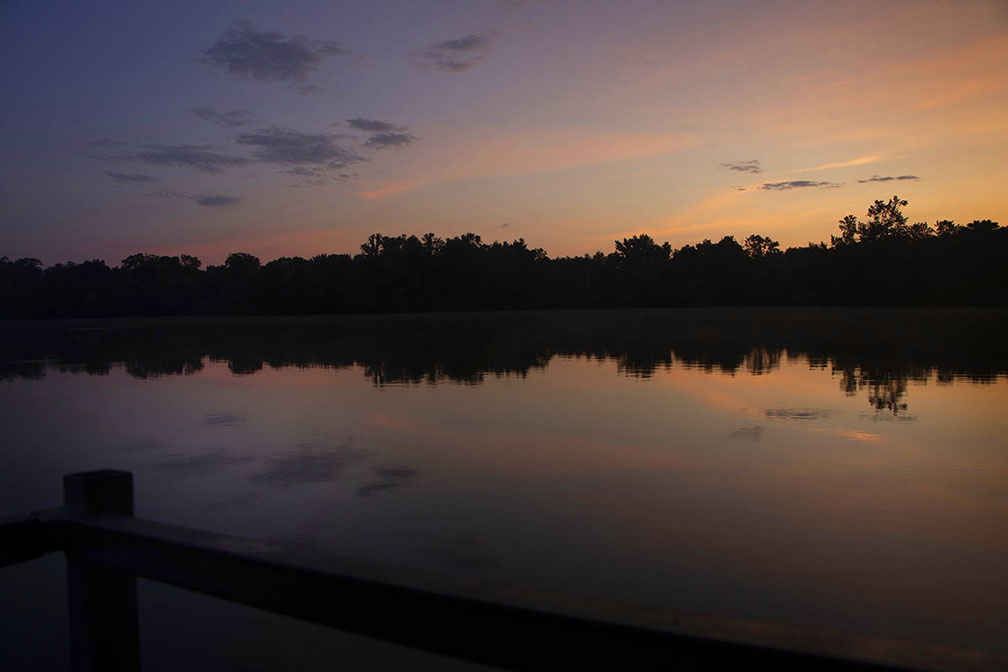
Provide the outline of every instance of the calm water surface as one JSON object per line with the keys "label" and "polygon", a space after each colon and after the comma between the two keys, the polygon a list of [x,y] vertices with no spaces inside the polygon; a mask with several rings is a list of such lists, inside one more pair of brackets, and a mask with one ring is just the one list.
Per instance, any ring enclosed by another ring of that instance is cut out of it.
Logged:
{"label": "calm water surface", "polygon": [[[707,310],[263,320],[184,320],[14,324],[4,327],[0,392],[0,511],[15,513],[58,504],[63,473],[113,466],[135,472],[138,516],[391,564],[656,606],[948,644],[1008,655],[1008,390],[1004,311]],[[0,584],[16,598],[1,608],[5,619],[63,626],[60,561],[48,560],[0,572]],[[145,664],[157,670],[188,598],[143,588]],[[36,655],[62,661],[65,634],[42,652],[42,637],[8,629],[7,655],[14,667]],[[200,659],[234,663],[237,645],[225,636],[203,645]],[[243,663],[249,670],[290,665],[294,652],[265,642],[259,648],[286,651]],[[265,639],[282,630],[274,621],[249,621],[235,637]],[[301,632],[297,664],[313,670],[311,647],[326,647]]]}

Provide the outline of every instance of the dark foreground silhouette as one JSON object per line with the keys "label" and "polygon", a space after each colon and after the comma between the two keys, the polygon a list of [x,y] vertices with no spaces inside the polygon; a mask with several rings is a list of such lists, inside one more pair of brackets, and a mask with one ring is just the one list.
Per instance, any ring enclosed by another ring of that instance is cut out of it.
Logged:
{"label": "dark foreground silhouette", "polygon": [[731,236],[674,249],[643,234],[617,241],[613,253],[550,259],[542,249],[529,249],[524,240],[486,244],[472,232],[452,238],[372,235],[357,255],[321,254],[310,259],[285,257],[264,264],[248,253],[231,253],[223,265],[204,268],[196,257],[133,254],[111,268],[103,260],[58,264],[43,269],[38,259],[0,259],[0,318],[87,317],[205,314],[303,314],[577,308],[752,305],[1008,305],[1008,229],[988,220],[976,220],[963,227],[944,219],[932,227],[926,223],[909,224],[901,209],[907,203],[895,196],[889,201],[875,201],[863,223],[851,214],[840,220],[840,235],[826,242],[780,251],[778,242],[753,234],[740,244]]}
{"label": "dark foreground silhouette", "polygon": [[65,554],[72,669],[138,672],[141,668],[137,578],[143,578],[312,623],[502,669],[576,671],[632,668],[636,670],[765,668],[777,670],[878,671],[945,669],[1001,670],[1005,660],[981,650],[962,649],[795,626],[607,602],[603,600],[454,578],[337,557],[310,557],[270,541],[237,538],[134,517],[133,473],[106,469],[68,474],[63,477],[64,507],[0,519],[0,568],[59,552]]}

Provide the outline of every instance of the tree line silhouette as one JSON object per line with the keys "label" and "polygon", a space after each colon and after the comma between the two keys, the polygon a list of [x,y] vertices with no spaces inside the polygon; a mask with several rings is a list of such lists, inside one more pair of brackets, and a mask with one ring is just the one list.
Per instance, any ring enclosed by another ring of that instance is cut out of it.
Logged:
{"label": "tree line silhouette", "polygon": [[323,254],[310,258],[282,257],[264,264],[250,253],[230,253],[224,264],[202,267],[199,258],[135,253],[111,268],[102,260],[60,263],[44,268],[38,259],[0,257],[0,318],[91,317],[203,314],[302,314],[451,311],[561,308],[763,305],[1007,305],[1008,297],[1008,229],[990,220],[975,220],[962,227],[949,220],[909,224],[901,209],[908,203],[896,196],[888,201],[878,200],[868,208],[866,221],[847,214],[831,241],[781,250],[778,242],[764,235],[749,235],[741,244],[731,236],[674,249],[643,234],[616,241],[613,253],[551,258],[541,249],[528,247],[524,239],[487,244],[473,232],[445,239],[430,233],[420,236],[371,234],[358,255]]}

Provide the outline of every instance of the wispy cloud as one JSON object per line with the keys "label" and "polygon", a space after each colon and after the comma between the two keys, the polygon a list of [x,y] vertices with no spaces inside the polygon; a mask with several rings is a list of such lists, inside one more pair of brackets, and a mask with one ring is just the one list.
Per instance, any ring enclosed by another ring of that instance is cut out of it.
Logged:
{"label": "wispy cloud", "polygon": [[240,202],[240,198],[222,195],[200,195],[193,198],[197,205],[207,207],[227,207],[236,205]]}
{"label": "wispy cloud", "polygon": [[354,129],[371,133],[364,143],[365,147],[373,149],[398,148],[406,147],[417,140],[407,127],[399,126],[383,121],[362,118],[361,117],[346,120],[350,127]]}
{"label": "wispy cloud", "polygon": [[229,427],[235,427],[246,423],[245,415],[233,413],[210,413],[204,417],[204,424],[209,426],[216,425],[221,425]]}
{"label": "wispy cloud", "polygon": [[203,106],[192,108],[191,111],[198,117],[216,125],[223,127],[237,127],[246,124],[249,120],[249,110],[239,109],[222,112],[217,112],[214,108]]}
{"label": "wispy cloud", "polygon": [[888,176],[881,176],[875,175],[870,178],[862,179],[857,180],[860,183],[883,182],[900,181],[916,181],[920,179],[918,176],[912,175]]}
{"label": "wispy cloud", "polygon": [[428,180],[418,179],[412,179],[388,184],[374,188],[364,190],[359,193],[360,197],[370,200],[379,200],[383,198],[412,190],[428,184]]}
{"label": "wispy cloud", "polygon": [[835,168],[853,166],[876,162],[882,159],[877,155],[868,155],[845,161],[828,163],[802,170],[807,171],[816,171]]}
{"label": "wispy cloud", "polygon": [[404,132],[400,133],[377,133],[372,135],[363,143],[367,147],[375,149],[392,148],[401,148],[412,144],[416,138],[410,132]]}
{"label": "wispy cloud", "polygon": [[483,53],[490,48],[492,41],[496,35],[495,30],[477,34],[470,34],[457,38],[445,40],[428,46],[411,53],[411,61],[421,67],[448,72],[463,72],[473,67],[484,59]]}
{"label": "wispy cloud", "polygon": [[349,126],[354,129],[367,132],[392,132],[398,130],[399,127],[387,122],[358,117],[346,120]]}
{"label": "wispy cloud", "polygon": [[824,181],[800,180],[787,181],[771,183],[765,183],[759,188],[763,190],[780,191],[790,190],[798,188],[839,188],[842,184]]}
{"label": "wispy cloud", "polygon": [[125,173],[110,171],[105,171],[105,174],[120,184],[145,184],[154,181],[154,178],[148,175],[136,173]]}
{"label": "wispy cloud", "polygon": [[480,143],[465,144],[460,141],[435,148],[430,168],[421,175],[389,183],[367,185],[358,195],[369,200],[375,200],[416,189],[428,184],[460,179],[537,174],[644,157],[670,154],[701,143],[700,136],[680,134],[603,134],[578,131],[537,131],[501,134]]}
{"label": "wispy cloud", "polygon": [[738,172],[751,173],[761,173],[762,171],[759,160],[753,159],[753,160],[730,163],[722,163],[721,166],[730,170]]}
{"label": "wispy cloud", "polygon": [[219,69],[233,76],[264,82],[276,81],[303,82],[320,67],[326,57],[345,57],[353,55],[353,51],[337,42],[311,39],[298,35],[288,38],[280,31],[256,31],[251,21],[241,21],[237,28],[230,30],[212,45],[197,55],[196,61]]}
{"label": "wispy cloud", "polygon": [[162,198],[177,199],[184,199],[192,201],[200,206],[207,207],[227,207],[237,205],[241,200],[240,198],[231,196],[214,194],[207,194],[193,195],[173,190],[163,190],[161,191],[148,193],[147,196]]}
{"label": "wispy cloud", "polygon": [[414,481],[418,475],[418,471],[410,467],[389,466],[385,467],[371,467],[377,479],[360,487],[357,493],[359,497],[372,497],[380,492],[406,485]]}
{"label": "wispy cloud", "polygon": [[291,186],[302,187],[306,187],[321,186],[338,182],[343,182],[359,178],[357,174],[343,172],[335,173],[324,167],[314,166],[295,166],[280,172],[295,176],[298,180]]}
{"label": "wispy cloud", "polygon": [[134,143],[127,141],[119,140],[108,138],[105,138],[93,141],[89,144],[92,146],[103,147],[124,146],[128,146]]}
{"label": "wispy cloud", "polygon": [[301,95],[306,96],[320,95],[319,94],[323,93],[323,89],[317,85],[307,84],[303,84],[301,85],[293,85],[287,88]]}
{"label": "wispy cloud", "polygon": [[323,165],[329,168],[342,168],[369,160],[353,151],[335,143],[340,136],[331,134],[307,133],[275,127],[254,132],[238,135],[237,142],[251,147],[253,155],[259,160],[268,163],[295,165]]}
{"label": "wispy cloud", "polygon": [[242,165],[249,163],[247,158],[219,153],[218,147],[211,145],[164,145],[156,144],[146,146],[138,151],[129,154],[117,156],[99,155],[91,155],[91,158],[106,161],[135,161],[155,165],[191,168],[202,172],[217,173],[224,167]]}

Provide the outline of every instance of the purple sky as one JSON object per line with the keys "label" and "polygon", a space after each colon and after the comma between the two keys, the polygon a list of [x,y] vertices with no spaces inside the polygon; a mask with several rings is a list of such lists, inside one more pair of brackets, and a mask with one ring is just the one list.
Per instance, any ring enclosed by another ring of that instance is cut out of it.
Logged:
{"label": "purple sky", "polygon": [[487,239],[521,238],[556,255],[610,250],[615,239],[642,231],[677,245],[728,235],[767,234],[790,246],[829,238],[839,218],[895,193],[908,200],[911,220],[1006,218],[1008,166],[1008,7],[1002,2],[760,2],[412,0],[397,2],[5,3],[0,10],[0,142],[0,256],[35,256],[47,262],[98,257],[116,263],[129,252],[192,253],[213,264],[234,250],[266,257],[354,251],[370,232],[453,235],[472,230]]}

